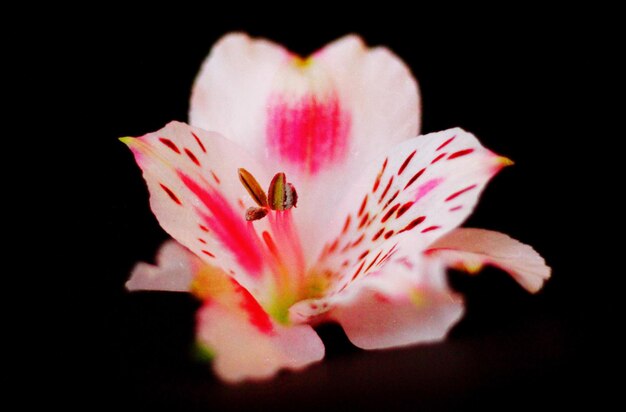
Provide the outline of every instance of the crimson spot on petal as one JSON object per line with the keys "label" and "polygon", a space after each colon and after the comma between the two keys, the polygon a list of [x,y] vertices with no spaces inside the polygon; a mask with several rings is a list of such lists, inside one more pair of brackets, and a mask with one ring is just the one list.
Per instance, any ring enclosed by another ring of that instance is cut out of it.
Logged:
{"label": "crimson spot on petal", "polygon": [[470,149],[461,150],[453,153],[448,157],[448,160],[450,160],[464,156],[472,153],[473,151],[474,153],[474,149],[470,148]]}
{"label": "crimson spot on petal", "polygon": [[430,226],[422,230],[421,233],[426,233],[440,228],[440,226],[434,225],[435,226]]}
{"label": "crimson spot on petal", "polygon": [[467,192],[475,188],[476,188],[477,185],[475,184],[470,186],[469,186],[454,193],[446,198],[445,201],[446,202],[450,201]]}
{"label": "crimson spot on petal", "polygon": [[166,138],[159,138],[159,141],[165,145],[173,151],[179,154],[181,153],[179,149],[175,144],[175,143],[170,140]]}
{"label": "crimson spot on petal", "polygon": [[195,139],[197,143],[202,151],[202,152],[206,153],[206,151],[205,147],[199,138],[195,133],[191,132],[191,133]]}
{"label": "crimson spot on petal", "polygon": [[400,231],[400,233],[411,230],[412,229],[424,221],[426,217],[424,216],[420,216],[412,221]]}
{"label": "crimson spot on petal", "polygon": [[423,168],[419,171],[408,181],[403,190],[405,190],[409,187],[424,173],[426,169],[424,168]]}
{"label": "crimson spot on petal", "polygon": [[173,201],[179,205],[182,205],[181,201],[179,199],[168,187],[161,183],[160,182],[160,186]]}
{"label": "crimson spot on petal", "polygon": [[405,160],[399,169],[397,174],[400,175],[401,175],[410,162],[412,158],[413,158],[417,151],[418,150],[414,150]]}
{"label": "crimson spot on petal", "polygon": [[443,158],[443,157],[447,155],[447,152],[443,152],[445,153],[442,153],[436,157],[432,160],[431,164],[433,164],[437,162]]}
{"label": "crimson spot on petal", "polygon": [[200,163],[196,156],[190,150],[186,148],[184,148],[184,150],[188,157],[198,166],[200,166]]}
{"label": "crimson spot on petal", "polygon": [[439,146],[436,150],[437,151],[441,150],[442,149],[450,143],[455,139],[456,135],[447,140]]}

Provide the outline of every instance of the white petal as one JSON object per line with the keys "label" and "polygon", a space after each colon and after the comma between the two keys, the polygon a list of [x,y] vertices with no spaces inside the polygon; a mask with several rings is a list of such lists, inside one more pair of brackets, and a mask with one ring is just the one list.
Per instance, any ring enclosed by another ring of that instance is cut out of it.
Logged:
{"label": "white petal", "polygon": [[130,278],[126,284],[126,288],[130,291],[146,290],[165,291],[188,292],[195,273],[201,262],[195,255],[175,241],[170,240],[163,244],[158,252],[156,259],[156,265],[153,265],[141,262],[135,265]]}
{"label": "white petal", "polygon": [[496,266],[510,273],[517,282],[532,293],[538,292],[542,287],[545,281],[550,278],[551,268],[545,264],[545,260],[531,247],[520,242],[504,234],[492,231],[480,229],[461,228],[454,231],[441,238],[431,246],[426,252],[429,256],[440,258],[449,265],[459,269],[466,270],[471,273],[475,273],[484,265],[488,264]]}

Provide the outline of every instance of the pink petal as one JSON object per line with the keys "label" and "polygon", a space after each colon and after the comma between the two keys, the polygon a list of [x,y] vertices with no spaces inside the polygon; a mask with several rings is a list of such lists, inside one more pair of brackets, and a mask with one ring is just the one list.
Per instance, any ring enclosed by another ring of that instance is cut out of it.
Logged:
{"label": "pink petal", "polygon": [[[437,261],[416,257],[411,259],[406,255],[397,255],[380,269],[360,279],[351,287],[327,300],[332,309],[328,312],[327,317],[341,324],[350,340],[357,346],[366,349],[379,349],[438,341],[444,338],[449,330],[461,317],[463,313],[462,299],[447,287],[444,267]],[[304,302],[292,308],[294,319],[306,303]]]}
{"label": "pink petal", "polygon": [[198,267],[202,264],[197,257],[188,250],[175,241],[170,240],[165,242],[161,247],[156,258],[156,265],[139,262],[134,268],[129,279],[126,284],[126,288],[130,291],[147,290],[167,291],[188,292],[190,288],[194,275]]}
{"label": "pink petal", "polygon": [[386,48],[368,49],[357,36],[347,36],[332,43],[304,60],[279,45],[263,39],[252,39],[242,33],[226,35],[213,47],[196,80],[191,99],[190,120],[193,125],[222,133],[262,157],[269,156],[272,161],[278,161],[280,169],[290,174],[302,172],[309,175],[315,175],[328,168],[345,164],[346,160],[368,159],[385,147],[417,134],[419,129],[419,96],[416,82],[406,65]]}
{"label": "pink petal", "polygon": [[[193,128],[183,123],[173,122],[158,131],[135,139],[127,138],[122,139],[131,149],[147,183],[150,194],[150,205],[161,226],[176,240],[209,264],[218,265],[252,291],[260,293],[264,290],[266,268],[265,253],[253,227],[245,221],[244,216],[249,197],[239,180],[237,169],[243,165],[263,181],[269,181],[270,177],[265,172],[263,168],[232,142],[216,134]],[[256,227],[262,230],[268,223],[259,223]]]}
{"label": "pink petal", "polygon": [[449,265],[462,270],[466,270],[471,273],[476,273],[484,265],[488,264],[496,266],[510,273],[516,281],[530,292],[535,293],[541,289],[545,281],[550,278],[551,270],[545,263],[544,259],[531,247],[520,242],[504,234],[488,230],[478,229],[461,228],[454,231],[441,238],[430,247],[426,252],[430,257],[438,257]]}
{"label": "pink petal", "polygon": [[313,329],[307,325],[284,326],[272,320],[250,293],[225,274],[208,268],[209,272],[204,272],[199,275],[195,283],[195,292],[205,298],[205,303],[197,315],[197,341],[214,357],[213,364],[216,374],[225,381],[234,382],[250,379],[256,380],[270,378],[282,369],[299,370],[314,362],[320,361],[324,355],[323,343]]}
{"label": "pink petal", "polygon": [[333,235],[326,243],[319,254],[313,272],[327,279],[329,293],[342,291],[358,278],[376,270],[398,250],[409,247],[411,251],[418,253],[463,222],[473,209],[486,183],[509,161],[492,153],[483,147],[473,135],[457,128],[408,140],[395,147],[388,155],[374,162],[362,171],[361,177],[345,188],[347,194],[345,202],[338,206],[336,215],[328,225],[335,228]]}

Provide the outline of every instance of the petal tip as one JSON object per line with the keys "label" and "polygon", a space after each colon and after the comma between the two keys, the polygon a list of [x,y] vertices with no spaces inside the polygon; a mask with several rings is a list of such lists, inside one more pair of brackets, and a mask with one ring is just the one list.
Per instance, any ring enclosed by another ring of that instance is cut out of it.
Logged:
{"label": "petal tip", "polygon": [[127,145],[130,146],[132,145],[134,138],[129,136],[124,136],[126,137],[120,137],[118,140]]}
{"label": "petal tip", "polygon": [[512,160],[504,156],[498,156],[497,159],[497,163],[502,167],[506,167],[511,166],[515,164]]}

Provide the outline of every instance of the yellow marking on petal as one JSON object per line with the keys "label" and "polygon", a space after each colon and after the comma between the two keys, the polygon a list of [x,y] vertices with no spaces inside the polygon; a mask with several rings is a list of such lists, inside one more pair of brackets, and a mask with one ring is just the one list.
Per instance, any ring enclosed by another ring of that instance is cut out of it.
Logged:
{"label": "yellow marking on petal", "polygon": [[299,56],[294,56],[293,60],[292,62],[295,67],[302,70],[305,70],[309,68],[313,65],[314,60],[312,56],[309,56],[305,58],[303,58]]}
{"label": "yellow marking on petal", "polygon": [[307,276],[306,283],[304,287],[304,294],[305,298],[320,298],[324,296],[330,285],[330,280],[331,276],[314,272]]}
{"label": "yellow marking on petal", "polygon": [[217,298],[225,294],[233,291],[233,286],[229,277],[223,270],[218,267],[204,264],[199,269],[190,286],[191,293],[200,299]]}
{"label": "yellow marking on petal", "polygon": [[414,289],[409,292],[409,298],[412,304],[414,304],[416,307],[420,309],[425,307],[429,304],[429,300],[426,294],[420,290],[416,289]]}
{"label": "yellow marking on petal", "polygon": [[135,139],[133,137],[127,136],[125,137],[120,137],[119,140],[123,143],[127,145],[131,145],[132,143]]}
{"label": "yellow marking on petal", "polygon": [[501,167],[505,167],[514,165],[514,162],[510,159],[504,156],[498,156],[497,158],[497,162]]}
{"label": "yellow marking on petal", "polygon": [[462,268],[470,274],[477,274],[483,267],[483,266],[482,262],[478,261],[467,261],[463,263],[462,264]]}

